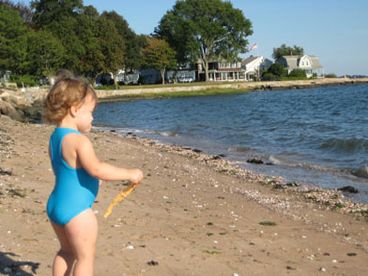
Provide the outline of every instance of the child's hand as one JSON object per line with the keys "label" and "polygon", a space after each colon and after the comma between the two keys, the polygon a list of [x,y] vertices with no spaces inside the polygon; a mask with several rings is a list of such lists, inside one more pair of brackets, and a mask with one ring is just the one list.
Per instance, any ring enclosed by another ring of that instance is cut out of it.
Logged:
{"label": "child's hand", "polygon": [[136,183],[137,184],[141,182],[143,178],[143,172],[139,169],[131,169],[130,177],[129,179],[132,183]]}

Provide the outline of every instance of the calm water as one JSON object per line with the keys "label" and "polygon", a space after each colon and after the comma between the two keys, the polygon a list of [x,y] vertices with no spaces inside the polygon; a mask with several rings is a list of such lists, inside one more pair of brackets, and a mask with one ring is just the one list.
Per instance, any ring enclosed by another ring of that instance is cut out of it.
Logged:
{"label": "calm water", "polygon": [[[128,102],[100,103],[94,115],[96,125],[115,129],[123,132],[132,131],[139,135],[158,139],[164,142],[189,146],[201,149],[212,154],[225,154],[227,158],[238,161],[241,166],[270,175],[280,175],[291,181],[297,181],[327,188],[334,188],[349,185],[356,187],[360,192],[353,196],[354,200],[368,202],[368,84],[358,85],[321,87],[308,89],[255,92],[232,95],[151,100],[140,100]],[[245,161],[253,156],[275,164],[271,166],[263,165],[251,165]]]}

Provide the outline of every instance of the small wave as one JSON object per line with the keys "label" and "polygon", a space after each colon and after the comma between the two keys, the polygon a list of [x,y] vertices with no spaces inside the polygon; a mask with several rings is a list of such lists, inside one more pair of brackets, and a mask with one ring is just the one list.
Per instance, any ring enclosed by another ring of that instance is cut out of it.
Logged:
{"label": "small wave", "polygon": [[174,131],[156,131],[153,133],[160,135],[160,136],[169,137],[177,137],[178,135],[178,133]]}
{"label": "small wave", "polygon": [[361,167],[357,169],[354,169],[350,172],[354,175],[358,177],[367,178],[368,178],[368,165]]}
{"label": "small wave", "polygon": [[338,152],[349,153],[361,151],[368,151],[368,141],[364,139],[353,138],[347,139],[332,138],[327,140],[320,144],[320,148],[324,150],[328,150]]}
{"label": "small wave", "polygon": [[282,162],[281,160],[272,155],[270,155],[269,159],[271,163],[276,165],[280,165]]}
{"label": "small wave", "polygon": [[291,168],[298,168],[304,170],[315,171],[329,173],[333,174],[337,174],[342,172],[341,169],[330,167],[320,164],[304,162],[301,162],[279,156],[269,155],[269,160],[272,164],[286,167]]}

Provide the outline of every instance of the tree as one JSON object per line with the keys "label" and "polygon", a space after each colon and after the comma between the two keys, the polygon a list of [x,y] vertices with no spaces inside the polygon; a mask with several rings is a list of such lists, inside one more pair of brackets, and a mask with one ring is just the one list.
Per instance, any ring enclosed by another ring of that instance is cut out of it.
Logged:
{"label": "tree", "polygon": [[0,2],[0,70],[10,70],[16,74],[20,74],[24,73],[25,69],[25,65],[27,52],[26,51],[26,35],[29,31],[27,27],[20,16],[19,12],[13,8],[6,4]]}
{"label": "tree", "polygon": [[100,16],[96,9],[91,6],[87,6],[81,14],[77,15],[76,18],[77,25],[74,31],[76,38],[80,41],[82,50],[80,54],[77,58],[74,67],[74,71],[79,72],[84,75],[91,79],[95,78],[97,74],[105,70],[105,56],[103,52],[101,44],[101,40],[99,36],[100,29],[99,24],[99,20]]}
{"label": "tree", "polygon": [[17,10],[19,14],[23,20],[26,24],[30,25],[32,21],[33,13],[30,7],[27,5],[23,3],[14,3],[10,0],[0,0],[0,4],[4,4],[13,9]]}
{"label": "tree", "polygon": [[59,40],[50,33],[46,31],[37,31],[39,32],[32,31],[27,36],[27,73],[34,76],[43,77],[47,77],[55,73],[62,65],[64,57],[64,49]]}
{"label": "tree", "polygon": [[42,29],[47,31],[53,34],[61,43],[65,50],[65,54],[64,59],[62,66],[64,68],[66,68],[76,73],[81,73],[81,67],[80,60],[85,54],[85,46],[86,46],[78,35],[79,22],[76,16],[69,17],[65,17],[59,18],[55,20],[47,25],[43,26]]}
{"label": "tree", "polygon": [[271,73],[276,76],[281,77],[285,76],[287,75],[287,71],[285,67],[282,65],[278,63],[275,63],[271,65],[267,72]]}
{"label": "tree", "polygon": [[83,8],[83,0],[35,0],[31,2],[31,6],[34,10],[33,21],[36,27],[41,28],[44,26],[49,24],[54,21],[58,21],[63,18],[69,18],[81,12]]}
{"label": "tree", "polygon": [[98,74],[102,72],[114,72],[123,67],[124,51],[124,46],[123,39],[119,34],[112,20],[100,15],[96,9],[92,6],[83,6],[83,0],[39,0],[31,2],[35,12],[33,17],[34,24],[38,30],[46,30],[53,34],[61,43],[65,49],[64,61],[62,67],[70,70],[78,74],[82,74],[92,79]]}
{"label": "tree", "polygon": [[148,44],[143,50],[143,54],[144,66],[149,68],[153,68],[159,70],[161,75],[163,85],[165,82],[165,73],[167,68],[171,68],[175,67],[176,63],[175,56],[175,52],[169,45],[165,40],[160,39],[152,37],[147,38]]}
{"label": "tree", "polygon": [[295,45],[292,47],[287,46],[286,44],[282,44],[279,48],[274,48],[273,51],[273,58],[276,60],[283,56],[292,55],[304,55],[304,49],[301,47]]}
{"label": "tree", "polygon": [[199,59],[205,70],[205,79],[208,80],[208,63],[213,60],[225,59],[229,61],[233,61],[237,59],[239,54],[247,52],[247,46],[248,42],[246,37],[252,34],[252,29],[251,22],[246,18],[241,10],[234,8],[230,2],[218,0],[187,0],[183,1],[177,1],[172,10],[168,11],[161,20],[158,27],[155,30],[155,35],[168,41],[170,45],[177,53],[177,60],[181,63],[192,62],[196,63]]}
{"label": "tree", "polygon": [[104,56],[102,72],[111,72],[116,73],[118,69],[123,68],[124,50],[124,42],[122,38],[119,34],[112,21],[107,19],[103,17],[99,17],[98,22],[97,38],[98,38],[100,44],[101,50]]}
{"label": "tree", "polygon": [[134,31],[129,27],[129,25],[125,19],[114,11],[109,12],[103,12],[101,16],[106,18],[112,21],[119,34],[122,38],[124,43],[124,54],[123,63],[126,71],[132,71],[141,67],[142,63],[142,48],[147,45],[145,39],[140,36],[136,35]]}
{"label": "tree", "polygon": [[262,80],[266,81],[270,81],[281,80],[281,78],[287,76],[287,72],[286,67],[285,69],[283,65],[277,63],[273,63],[267,71],[263,73],[262,78]]}

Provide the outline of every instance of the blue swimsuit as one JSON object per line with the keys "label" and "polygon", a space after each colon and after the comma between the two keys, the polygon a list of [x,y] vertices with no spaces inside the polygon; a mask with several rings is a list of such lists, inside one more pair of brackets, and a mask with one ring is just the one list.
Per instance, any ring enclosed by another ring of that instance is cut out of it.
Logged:
{"label": "blue swimsuit", "polygon": [[62,155],[62,143],[63,139],[67,134],[74,133],[80,134],[80,132],[76,130],[68,128],[56,128],[50,138],[50,154],[52,166],[56,179],[55,186],[48,200],[47,207],[47,213],[51,221],[60,225],[65,225],[73,218],[85,210],[91,208],[97,195],[99,186],[99,180],[88,174],[86,170],[82,168],[73,168],[65,161]]}

